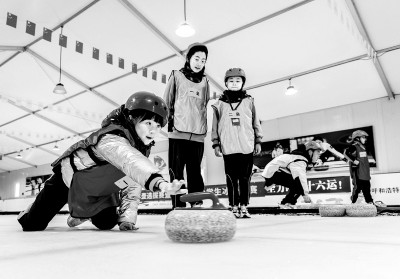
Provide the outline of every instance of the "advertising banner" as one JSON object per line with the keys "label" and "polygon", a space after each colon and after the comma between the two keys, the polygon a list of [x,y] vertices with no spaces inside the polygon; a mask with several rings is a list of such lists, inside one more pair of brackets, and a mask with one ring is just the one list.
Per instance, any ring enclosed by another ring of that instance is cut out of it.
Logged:
{"label": "advertising banner", "polygon": [[[351,182],[349,176],[336,176],[334,177],[330,177],[310,178],[307,180],[310,194],[332,194],[332,196],[337,193],[351,193]],[[267,190],[264,187],[264,181],[255,181],[250,183],[250,198],[262,198],[266,199],[264,204],[268,204],[268,197],[279,195],[286,195],[288,192],[288,188],[278,185],[274,185]],[[142,208],[171,208],[171,203],[170,198],[163,193],[153,193],[144,189],[142,192]],[[228,194],[226,184],[220,184],[216,185],[205,185],[205,191],[214,193],[219,199],[228,199]]]}
{"label": "advertising banner", "polygon": [[400,205],[400,173],[391,173],[387,174],[380,174],[372,175],[371,180],[371,193],[374,201],[381,201],[388,205]]}
{"label": "advertising banner", "polygon": [[[369,135],[366,144],[367,154],[371,168],[377,166],[374,143],[373,128],[371,125],[366,127],[360,127],[351,129],[315,134],[277,140],[262,143],[262,150],[261,154],[253,157],[253,163],[257,168],[262,169],[274,158],[282,154],[289,153],[298,147],[299,144],[303,144],[311,140],[316,136],[322,138],[325,142],[329,144],[337,151],[341,153],[351,145],[348,141],[352,133],[356,130],[363,130]],[[337,165],[335,164],[347,165],[329,151],[327,151],[321,154],[321,158],[325,163],[327,165]]]}
{"label": "advertising banner", "polygon": [[50,174],[46,175],[43,175],[31,177],[26,177],[26,180],[25,189],[22,193],[23,196],[32,196],[36,195],[40,192],[44,185],[44,182],[52,175]]}

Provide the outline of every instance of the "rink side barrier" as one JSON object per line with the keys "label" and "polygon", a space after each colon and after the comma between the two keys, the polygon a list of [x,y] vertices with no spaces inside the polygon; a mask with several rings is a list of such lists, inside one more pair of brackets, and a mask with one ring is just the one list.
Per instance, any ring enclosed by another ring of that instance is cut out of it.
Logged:
{"label": "rink side barrier", "polygon": [[[311,198],[314,203],[325,204],[349,204],[352,186],[349,176],[344,173],[334,174],[327,172],[325,176],[320,174],[310,175],[308,183]],[[254,175],[250,184],[250,197],[249,212],[253,214],[269,214],[292,213],[318,213],[318,209],[279,209],[278,205],[287,192],[287,188],[277,185],[265,191],[263,180],[261,176]],[[372,196],[375,201],[381,201],[390,207],[386,209],[392,212],[396,212],[400,211],[400,173],[391,173],[387,174],[372,174],[371,187]],[[139,214],[167,214],[171,209],[171,199],[160,193],[153,193],[145,190],[142,192],[141,203],[139,206]],[[23,197],[0,200],[0,214],[16,214],[23,210],[34,201],[35,196],[26,196]],[[226,187],[225,183],[216,185],[206,185],[205,191],[212,192],[217,195],[221,203],[228,207],[228,201]],[[61,213],[68,214],[68,207],[67,205],[62,208]],[[204,207],[211,206],[211,201],[205,200]],[[297,205],[304,205],[300,196]],[[358,197],[361,202],[363,197]]]}

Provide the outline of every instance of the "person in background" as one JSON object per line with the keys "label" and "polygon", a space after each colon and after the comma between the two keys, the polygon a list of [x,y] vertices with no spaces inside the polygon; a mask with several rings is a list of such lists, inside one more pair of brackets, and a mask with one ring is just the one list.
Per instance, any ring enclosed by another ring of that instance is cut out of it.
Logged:
{"label": "person in background", "polygon": [[274,148],[274,149],[271,154],[272,158],[274,158],[283,154],[283,149],[282,145],[278,142],[277,142],[275,147]]}
{"label": "person in background", "polygon": [[42,188],[44,185],[43,186],[43,181],[41,177],[40,177],[36,179],[38,186],[38,192],[40,192]]}
{"label": "person in background", "polygon": [[236,217],[251,218],[247,208],[250,199],[249,186],[253,164],[253,155],[258,155],[261,151],[261,140],[263,136],[261,127],[254,104],[254,99],[243,90],[246,79],[245,72],[240,68],[232,68],[226,71],[225,78],[225,84],[227,88],[216,103],[211,106],[214,110],[211,138],[215,154],[218,157],[223,156],[229,200],[229,204],[232,208],[233,213]]}
{"label": "person in background", "polygon": [[17,218],[24,231],[38,231],[45,230],[48,224],[68,201],[71,216],[66,220],[69,226],[74,227],[90,219],[94,226],[102,230],[109,230],[118,224],[120,230],[136,230],[137,211],[142,187],[154,192],[159,191],[173,194],[180,190],[185,181],[168,182],[158,173],[159,169],[147,158],[154,143],[154,138],[167,123],[168,110],[163,99],[150,92],[138,92],[131,95],[125,104],[111,112],[102,123],[102,128],[91,134],[87,138],[76,143],[64,152],[52,165],[54,174],[46,181],[44,187],[30,206],[19,214]]}
{"label": "person in background", "polygon": [[[164,98],[170,111],[170,115],[168,123],[169,153],[168,159],[170,179],[184,179],[184,168],[186,167],[187,188],[189,193],[204,191],[204,183],[201,172],[201,166],[204,150],[204,141],[207,131],[207,104],[210,98],[209,81],[205,74],[205,67],[208,57],[208,50],[206,46],[198,43],[194,43],[188,47],[184,67],[179,70],[173,70],[170,77],[164,94]],[[171,195],[172,208],[179,207],[186,207],[186,203],[180,201],[180,195]],[[191,203],[191,206],[201,206],[202,202]]]}
{"label": "person in background", "polygon": [[351,202],[356,203],[359,193],[362,191],[366,202],[370,204],[374,204],[378,206],[384,206],[383,202],[377,202],[377,204],[374,203],[371,193],[371,183],[370,168],[366,146],[366,143],[368,135],[365,131],[361,130],[357,130],[353,132],[349,141],[352,145],[345,150],[344,154],[348,157],[349,161],[350,175],[352,180],[353,188],[351,196]]}
{"label": "person in background", "polygon": [[267,190],[274,185],[280,185],[289,188],[289,192],[283,199],[279,205],[280,208],[285,209],[290,209],[294,208],[298,198],[303,195],[304,202],[311,203],[307,181],[307,166],[310,164],[315,164],[319,158],[322,148],[318,142],[311,141],[305,144],[300,144],[297,149],[293,150],[290,154],[284,154],[275,158],[266,165],[262,174],[265,179],[265,189]]}
{"label": "person in background", "polygon": [[316,142],[320,144],[322,149],[321,151],[321,155],[317,162],[316,166],[319,166],[324,164],[328,158],[329,156],[328,154],[330,153],[339,158],[342,160],[347,162],[344,155],[331,146],[326,140],[326,139],[319,136],[314,136],[313,139]]}

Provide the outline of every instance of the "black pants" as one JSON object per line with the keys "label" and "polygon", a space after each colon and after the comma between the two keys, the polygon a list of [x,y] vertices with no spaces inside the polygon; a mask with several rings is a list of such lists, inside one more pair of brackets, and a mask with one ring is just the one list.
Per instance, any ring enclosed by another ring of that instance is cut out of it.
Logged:
{"label": "black pants", "polygon": [[299,177],[295,179],[293,179],[292,175],[282,171],[278,171],[274,173],[274,175],[270,178],[266,178],[265,181],[265,186],[270,186],[273,184],[280,185],[289,188],[288,194],[282,199],[281,204],[286,204],[288,203],[294,205],[296,204],[298,198],[302,195],[304,195],[304,190],[301,184]]}
{"label": "black pants", "polygon": [[62,179],[61,171],[56,171],[49,179],[45,181],[44,187],[37,196],[29,211],[25,214],[18,220],[22,227],[24,231],[40,231],[46,229],[47,225],[68,201],[68,193],[69,189],[64,183]]}
{"label": "black pants", "polygon": [[238,154],[223,155],[225,170],[227,187],[228,191],[229,205],[234,206],[242,205],[247,206],[249,203],[250,195],[249,191],[250,183],[250,179],[252,170],[253,162],[253,153],[246,154],[242,154],[238,153]]}
{"label": "black pants", "polygon": [[[184,179],[184,169],[186,165],[187,187],[189,193],[204,191],[204,184],[201,172],[201,163],[204,151],[204,143],[200,142],[178,139],[169,139],[169,172],[171,181],[175,179],[179,180]],[[186,203],[179,201],[180,195],[171,195],[172,204],[172,208],[179,207],[185,207]]]}
{"label": "black pants", "polygon": [[[44,187],[37,196],[29,211],[21,217],[18,221],[21,225],[24,231],[41,231],[47,228],[48,224],[67,202],[69,189],[63,181],[61,171],[59,170],[54,173],[44,184]],[[91,218],[94,225],[100,229],[105,230],[111,229],[117,224],[118,218],[116,207],[111,207],[103,210]]]}
{"label": "black pants", "polygon": [[373,202],[373,200],[371,194],[371,187],[370,180],[361,180],[356,176],[351,177],[353,178],[352,182],[353,184],[353,188],[351,198],[351,202],[354,203],[356,202],[359,194],[362,190],[366,203]]}
{"label": "black pants", "polygon": [[119,215],[118,215],[117,211],[117,207],[109,207],[104,209],[91,218],[91,221],[94,226],[101,230],[110,230],[115,227],[115,226],[118,222]]}

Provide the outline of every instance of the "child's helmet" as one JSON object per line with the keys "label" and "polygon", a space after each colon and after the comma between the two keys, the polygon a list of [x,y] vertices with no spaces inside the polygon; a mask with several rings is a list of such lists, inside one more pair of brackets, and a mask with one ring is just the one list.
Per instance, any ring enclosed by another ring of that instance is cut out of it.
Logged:
{"label": "child's helmet", "polygon": [[167,124],[168,116],[169,112],[165,101],[160,97],[152,93],[143,91],[139,91],[131,95],[127,100],[125,105],[125,109],[128,114],[132,114],[135,110],[142,110],[153,113],[160,118],[160,124],[163,128]]}
{"label": "child's helmet", "polygon": [[193,55],[193,54],[200,51],[200,52],[204,52],[206,55],[206,59],[208,56],[208,47],[207,49],[206,45],[199,43],[194,43],[190,45],[189,46],[186,52],[186,59],[188,62]]}
{"label": "child's helmet", "polygon": [[367,137],[368,135],[365,131],[361,130],[357,130],[353,132],[351,136],[351,140],[350,138],[349,142],[353,142],[356,138],[359,138],[364,136]]}
{"label": "child's helmet", "polygon": [[318,143],[314,141],[310,141],[306,143],[305,146],[305,147],[307,151],[310,150],[322,150],[322,146]]}
{"label": "child's helmet", "polygon": [[244,84],[246,80],[246,76],[244,70],[240,68],[230,68],[230,69],[226,71],[225,78],[224,80],[226,84],[226,82],[229,77],[241,77],[243,81],[243,85]]}
{"label": "child's helmet", "polygon": [[367,136],[366,137],[369,135],[364,131],[362,130],[357,130],[352,133],[352,138],[353,140],[357,137]]}

